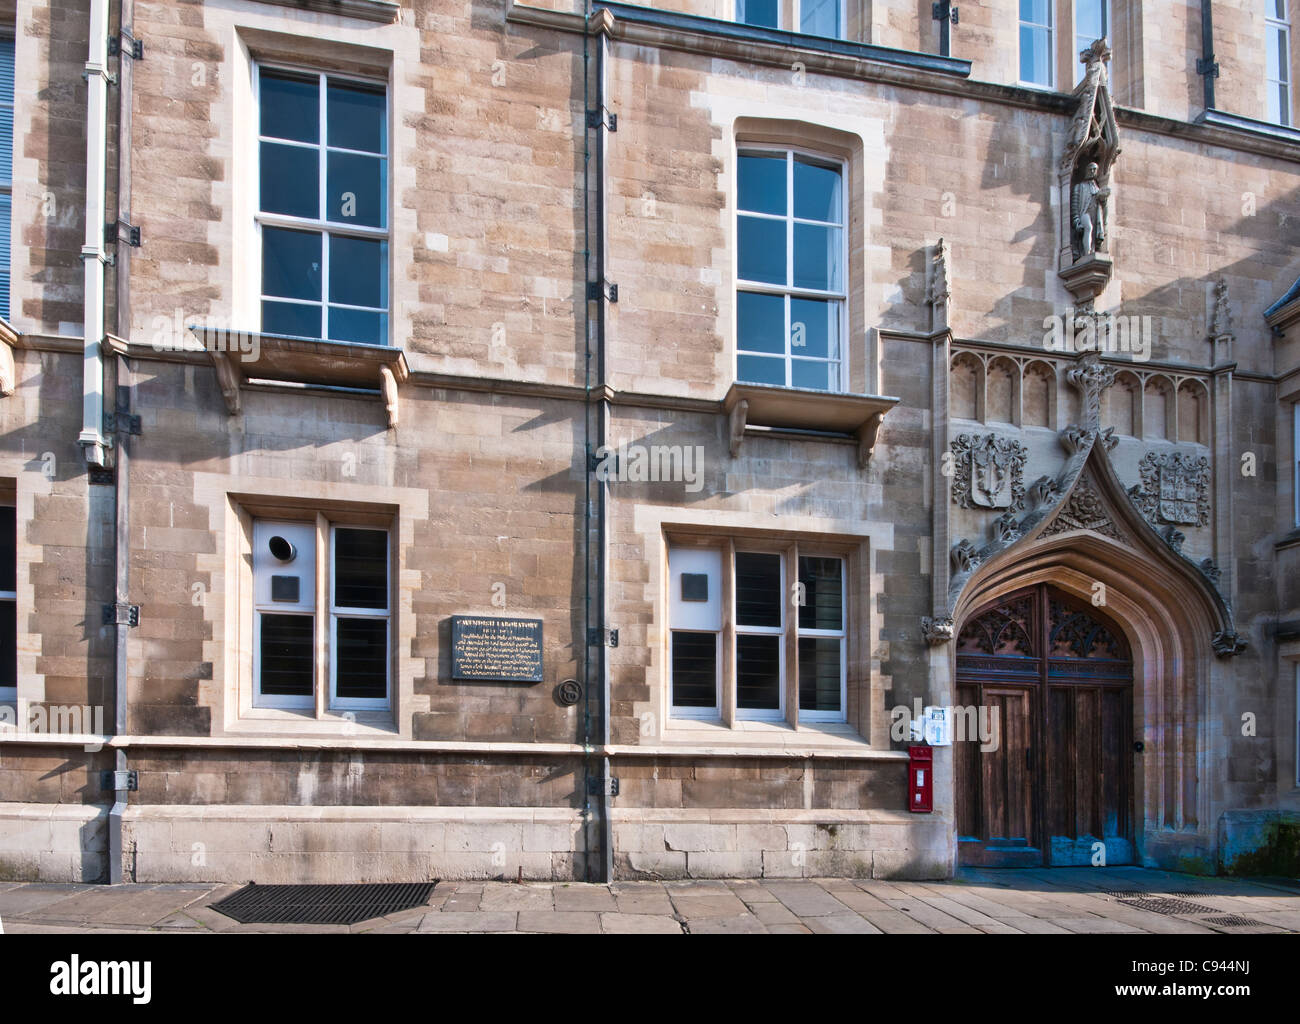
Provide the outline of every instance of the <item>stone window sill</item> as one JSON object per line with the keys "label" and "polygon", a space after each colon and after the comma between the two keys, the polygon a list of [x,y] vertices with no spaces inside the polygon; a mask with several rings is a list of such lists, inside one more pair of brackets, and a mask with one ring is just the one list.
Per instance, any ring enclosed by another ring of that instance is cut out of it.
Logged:
{"label": "stone window sill", "polygon": [[382,399],[387,411],[389,428],[398,423],[398,385],[409,379],[409,369],[403,350],[391,347],[292,337],[254,332],[192,327],[212,362],[229,412],[232,416],[239,413],[242,387],[264,383],[292,386],[311,386],[371,394]]}
{"label": "stone window sill", "polygon": [[382,24],[390,24],[397,19],[401,4],[391,0],[258,0],[269,5],[303,9],[317,13],[339,15]]}
{"label": "stone window sill", "polygon": [[310,710],[295,710],[254,708],[244,712],[239,719],[227,727],[227,734],[284,737],[292,736],[337,738],[341,737],[366,738],[392,737],[398,735],[391,713],[385,711],[355,712],[350,719],[337,712],[330,712],[325,718],[317,719]]}
{"label": "stone window sill", "polygon": [[816,391],[736,382],[732,384],[724,399],[723,408],[729,419],[730,448],[732,457],[738,456],[743,438],[748,435],[777,432],[790,436],[805,436],[814,439],[857,442],[859,467],[865,468],[870,459],[884,414],[900,401],[894,397]]}

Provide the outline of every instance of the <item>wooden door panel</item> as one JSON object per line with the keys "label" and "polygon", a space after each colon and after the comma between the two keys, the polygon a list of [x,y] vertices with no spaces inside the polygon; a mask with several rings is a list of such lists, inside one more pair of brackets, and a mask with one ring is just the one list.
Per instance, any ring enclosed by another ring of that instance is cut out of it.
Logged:
{"label": "wooden door panel", "polygon": [[1099,843],[1104,843],[1107,864],[1132,861],[1131,764],[1132,663],[1122,634],[1084,603],[1041,585],[1012,595],[973,617],[959,632],[957,651],[957,700],[965,706],[983,706],[1000,717],[1000,745],[996,751],[981,752],[976,743],[960,742],[955,759],[960,862],[1021,867],[1029,854],[1042,864],[1093,864]]}

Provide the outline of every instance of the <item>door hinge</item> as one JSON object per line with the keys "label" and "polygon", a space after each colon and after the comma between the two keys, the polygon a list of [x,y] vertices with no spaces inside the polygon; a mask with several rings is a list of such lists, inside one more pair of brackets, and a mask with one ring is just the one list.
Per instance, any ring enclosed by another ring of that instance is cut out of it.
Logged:
{"label": "door hinge", "polygon": [[141,247],[141,229],[124,221],[120,221],[116,223],[109,223],[105,225],[105,244],[114,244],[120,240],[133,247]]}
{"label": "door hinge", "polygon": [[124,625],[136,628],[139,624],[139,606],[121,603],[119,604],[106,604],[102,606],[102,625]]}
{"label": "door hinge", "polygon": [[[120,54],[135,60],[143,60],[143,40],[134,38],[129,32],[123,31],[120,36],[110,36],[107,42],[107,51],[109,56],[116,56]],[[121,46],[124,41],[129,44],[128,49]]]}
{"label": "door hinge", "polygon": [[612,648],[617,648],[619,644],[619,629],[588,628],[588,646],[608,646]]}
{"label": "door hinge", "polygon": [[602,778],[598,777],[590,777],[587,781],[587,791],[589,795],[601,795],[618,796],[620,791],[619,781],[617,777]]}
{"label": "door hinge", "polygon": [[120,790],[133,791],[138,791],[138,770],[107,770],[100,773],[102,791],[116,791]]}

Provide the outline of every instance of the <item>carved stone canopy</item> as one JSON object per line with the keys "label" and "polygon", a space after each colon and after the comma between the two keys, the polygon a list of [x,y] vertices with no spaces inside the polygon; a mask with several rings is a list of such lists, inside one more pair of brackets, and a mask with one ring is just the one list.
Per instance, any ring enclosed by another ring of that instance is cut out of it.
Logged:
{"label": "carved stone canopy", "polygon": [[1075,92],[1075,109],[1060,167],[1062,230],[1059,272],[1068,289],[1084,309],[1089,307],[1110,281],[1113,269],[1110,253],[1110,173],[1120,149],[1117,125],[1109,92],[1107,67],[1111,51],[1104,40],[1097,40],[1079,55],[1087,70]]}

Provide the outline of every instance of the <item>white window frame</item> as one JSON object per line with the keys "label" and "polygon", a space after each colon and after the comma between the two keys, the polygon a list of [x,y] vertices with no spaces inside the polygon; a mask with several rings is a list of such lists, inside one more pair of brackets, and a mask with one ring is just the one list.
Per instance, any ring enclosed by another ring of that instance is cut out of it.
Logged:
{"label": "white window frame", "polygon": [[[253,155],[251,172],[255,215],[257,298],[257,323],[262,324],[262,304],[267,301],[296,305],[318,305],[312,301],[265,295],[262,268],[262,232],[264,227],[308,231],[322,235],[322,283],[320,340],[337,340],[327,338],[329,307],[384,314],[386,327],[385,335],[380,347],[391,347],[393,327],[393,249],[391,235],[393,209],[392,194],[392,91],[387,80],[323,70],[314,67],[258,61],[253,63]],[[384,217],[386,227],[378,228],[330,220],[326,215],[328,152],[352,153],[356,151],[330,147],[328,142],[327,85],[330,80],[355,83],[384,89],[385,154],[359,153],[383,161],[385,178]],[[318,151],[318,218],[306,218],[262,211],[260,182],[261,148],[263,141]],[[319,81],[320,140],[314,144],[275,138],[264,138],[261,134],[261,75],[263,70],[303,76],[317,76]],[[388,243],[385,273],[387,280],[387,305],[383,307],[360,307],[330,301],[330,240],[331,236],[352,237]]]}
{"label": "white window frame", "polygon": [[[784,721],[786,717],[786,695],[787,683],[786,660],[786,634],[789,602],[786,575],[786,558],[782,552],[737,545],[735,549],[732,567],[733,578],[736,578],[735,564],[741,555],[752,554],[777,558],[780,574],[777,598],[781,614],[780,622],[776,627],[744,625],[738,621],[738,602],[732,601],[731,618],[734,624],[733,637],[732,663],[735,667],[735,715],[737,721]],[[774,709],[751,709],[741,708],[739,702],[739,640],[740,636],[778,636],[778,707]]]}
{"label": "white window frame", "polygon": [[[848,561],[846,556],[799,550],[798,558],[811,558],[834,559],[840,563],[841,590],[840,595],[841,627],[837,630],[806,628],[799,625],[796,617],[795,627],[796,643],[803,638],[831,638],[840,640],[840,706],[838,711],[822,711],[798,709],[798,720],[813,722],[845,722],[847,718],[847,698],[848,596],[847,591]],[[798,659],[796,650],[796,665]]]}
{"label": "white window frame", "polygon": [[[669,647],[667,653],[668,702],[671,718],[717,721],[723,718],[723,666],[725,658],[726,615],[723,579],[728,570],[725,564],[727,553],[726,546],[687,547],[669,544],[668,548],[669,578],[671,582],[673,563],[676,559],[679,571],[696,572],[700,566],[684,569],[682,561],[689,561],[692,553],[700,551],[717,556],[716,599],[719,603],[718,629],[710,629],[675,625],[673,621],[673,601],[671,592],[665,609]],[[714,705],[709,707],[678,706],[673,701],[675,691],[674,687],[672,650],[673,638],[675,633],[689,633],[715,636]]]}
{"label": "white window frame", "polygon": [[[802,35],[801,27],[803,8],[803,0],[778,0],[778,11],[779,21],[784,21],[788,13],[790,19],[791,31]],[[847,39],[847,0],[838,0],[839,35],[834,37],[824,37],[816,36],[812,38],[828,38]],[[752,24],[742,20],[741,8],[744,0],[733,0],[732,21],[737,24]],[[776,28],[782,30],[780,23]]]}
{"label": "white window frame", "polygon": [[1300,787],[1300,662],[1296,662],[1294,666],[1294,692],[1295,702],[1293,706],[1293,714],[1295,721],[1295,732],[1294,736],[1295,744],[1293,748],[1295,764],[1295,780],[1297,787]]}
{"label": "white window frame", "polygon": [[[1079,10],[1078,0],[1074,0],[1073,16],[1074,20],[1075,56],[1090,46],[1096,37],[1085,38],[1084,34],[1080,33],[1078,24]],[[1103,21],[1101,38],[1105,38],[1113,47],[1114,41],[1111,37],[1113,29],[1111,0],[1102,0],[1102,15]],[[1076,60],[1074,64],[1073,84],[1076,85],[1081,81],[1086,70],[1082,62]]]}
{"label": "white window frame", "polygon": [[[388,711],[392,709],[393,671],[393,597],[392,528],[331,518],[325,539],[328,546],[327,575],[321,580],[322,557],[317,543],[310,580],[313,595],[312,612],[280,607],[257,601],[257,575],[253,574],[252,627],[252,708],[293,711],[312,711],[316,709],[321,680],[320,654],[317,650],[317,615],[326,614],[328,629],[324,655],[328,689],[324,703],[326,711]],[[300,616],[312,620],[313,685],[311,695],[264,695],[261,691],[261,620],[264,613]],[[334,601],[336,574],[335,532],[339,529],[366,530],[385,533],[386,608],[382,610],[337,606]],[[386,621],[385,698],[341,698],[337,696],[337,622],[338,618],[378,618]],[[318,529],[314,520],[255,517],[253,521],[253,537],[258,525]],[[323,612],[315,598],[324,583],[326,606]]]}
{"label": "white window frame", "polygon": [[[14,617],[15,627],[12,641],[16,652],[19,629],[17,610],[17,594],[16,590],[0,590],[0,603],[8,603],[14,605]],[[18,524],[16,502],[0,501],[0,507],[14,508],[15,514],[14,557],[15,587],[17,583],[18,570],[17,541]],[[0,686],[0,703],[9,704],[16,704],[17,700],[18,682],[16,674],[14,687],[6,687]]]}
{"label": "white window frame", "polygon": [[[331,522],[329,534],[329,577],[327,581],[327,594],[329,621],[329,643],[327,652],[329,667],[329,708],[341,710],[387,710],[391,707],[392,685],[392,570],[391,531],[372,526],[362,526],[341,521]],[[335,605],[335,590],[337,581],[336,562],[337,548],[335,537],[338,529],[351,529],[383,532],[385,536],[385,552],[384,557],[386,588],[384,609],[353,608]],[[337,692],[337,670],[338,660],[333,653],[338,650],[337,627],[339,617],[351,619],[381,619],[386,623],[385,658],[385,698],[341,698]]]}
{"label": "white window frame", "polygon": [[[1276,8],[1274,0],[1267,0],[1265,20],[1265,38],[1266,54],[1274,50],[1277,36],[1281,36],[1284,44],[1280,48],[1285,55],[1284,61],[1279,54],[1279,78],[1275,79],[1267,77],[1267,55],[1265,65],[1265,79],[1268,90],[1266,105],[1267,117],[1271,122],[1290,127],[1294,121],[1293,96],[1291,77],[1292,46],[1288,5],[1283,1],[1284,18],[1275,17]],[[1273,108],[1284,86],[1287,110]]]}
{"label": "white window frame", "polygon": [[[1028,88],[1054,90],[1057,77],[1055,53],[1055,14],[1054,10],[1055,0],[1048,0],[1047,8],[1048,20],[1046,24],[1025,21],[1019,17],[1019,0],[1017,1],[1017,63],[1016,68],[1018,85]],[[1021,62],[1022,31],[1024,27],[1046,30],[1046,39],[1048,79],[1046,83],[1031,82],[1020,78]]]}
{"label": "white window frame", "polygon": [[1300,528],[1300,400],[1292,403],[1292,440],[1293,446],[1292,455],[1293,513],[1293,526]]}
{"label": "white window frame", "polygon": [[[735,357],[733,371],[736,380],[740,380],[739,363],[742,353],[739,326],[739,295],[741,291],[783,296],[785,300],[785,387],[793,388],[793,356],[790,333],[790,299],[795,298],[822,299],[840,303],[839,330],[837,344],[839,372],[836,384],[827,394],[842,394],[847,390],[849,354],[847,342],[849,331],[849,182],[847,161],[813,150],[797,147],[739,143],[736,148],[736,180],[733,225],[734,247],[732,263],[734,287],[733,330]],[[841,232],[841,291],[825,291],[742,279],[739,272],[740,252],[739,237],[741,216],[786,223],[786,279],[793,281],[794,267],[793,237],[795,224],[838,226]],[[794,214],[794,180],[793,167],[796,155],[839,170],[841,183],[840,225],[798,218]],[[739,159],[750,154],[784,155],[786,163],[786,215],[764,214],[741,210],[739,194]]]}

